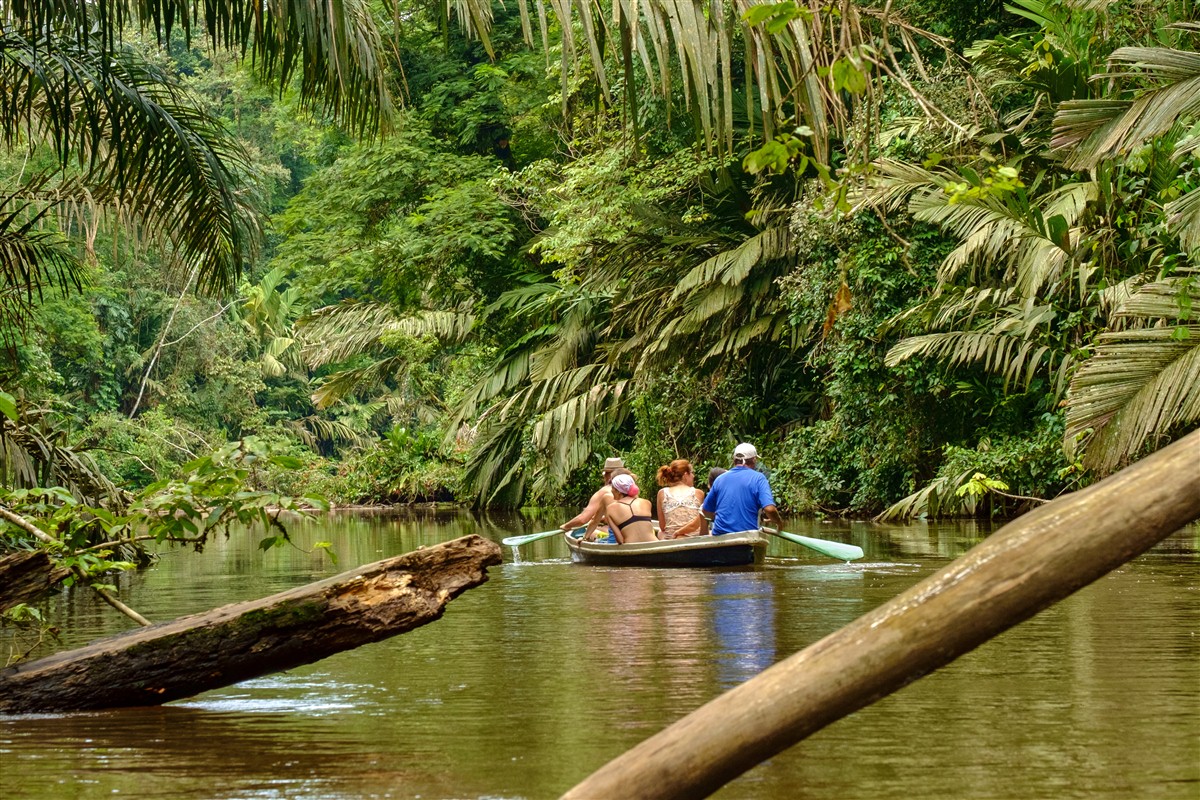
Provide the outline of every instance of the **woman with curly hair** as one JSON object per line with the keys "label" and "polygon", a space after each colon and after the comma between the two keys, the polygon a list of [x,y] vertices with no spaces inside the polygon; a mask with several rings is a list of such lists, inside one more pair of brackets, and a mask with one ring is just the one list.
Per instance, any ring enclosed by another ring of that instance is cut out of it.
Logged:
{"label": "woman with curly hair", "polygon": [[659,490],[657,498],[658,519],[660,528],[660,539],[670,539],[708,534],[707,522],[700,510],[705,496],[704,492],[694,487],[694,469],[687,459],[677,459],[659,468],[656,481],[664,488]]}

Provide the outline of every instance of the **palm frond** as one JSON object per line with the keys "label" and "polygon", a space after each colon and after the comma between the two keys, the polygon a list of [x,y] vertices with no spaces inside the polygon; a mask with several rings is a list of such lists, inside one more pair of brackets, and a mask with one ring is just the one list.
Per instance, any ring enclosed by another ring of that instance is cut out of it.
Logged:
{"label": "palm frond", "polygon": [[[0,200],[0,321],[7,337],[18,334],[24,330],[34,304],[41,299],[43,290],[52,286],[65,290],[80,286],[81,264],[65,239],[53,232],[36,229],[48,210],[34,211],[29,204],[11,195]],[[10,347],[15,346],[16,342],[11,340],[5,343]]]}
{"label": "palm frond", "polygon": [[1104,475],[1137,455],[1148,442],[1156,446],[1171,430],[1200,420],[1200,327],[1195,321],[1200,311],[1200,290],[1194,274],[1160,280],[1141,286],[1117,308],[1116,317],[1141,323],[1142,327],[1100,335],[1095,354],[1081,365],[1071,382],[1065,434],[1067,447],[1074,448],[1080,440],[1085,448],[1084,462]]}
{"label": "palm frond", "polygon": [[[772,138],[779,119],[809,126],[817,159],[828,160],[831,135],[848,132],[852,108],[874,113],[873,88],[866,87],[867,103],[860,98],[847,101],[830,76],[830,66],[840,60],[857,64],[865,74],[888,76],[912,95],[922,113],[937,117],[938,112],[905,77],[904,56],[919,73],[922,69],[920,47],[927,43],[949,50],[950,41],[909,24],[889,6],[881,9],[850,1],[831,7],[812,0],[789,9],[796,12],[780,18],[781,5],[762,15],[768,4],[752,0],[736,0],[730,3],[707,0],[617,0],[609,5],[597,0],[549,0],[559,27],[563,105],[570,102],[570,75],[578,72],[577,29],[594,77],[606,102],[612,103],[612,64],[623,71],[627,98],[632,98],[635,84],[669,98],[676,82],[706,146],[732,152],[735,96],[744,91],[747,117],[761,116],[765,137]],[[490,4],[481,0],[453,0],[454,14],[489,47],[486,37],[491,23]],[[526,0],[518,0],[524,38],[532,44],[532,13]],[[538,0],[536,8],[544,50],[550,50],[546,7]],[[951,127],[961,127],[943,113],[939,119]],[[634,78],[634,67],[642,69],[646,81]],[[631,102],[630,113],[637,118],[636,102]],[[733,63],[738,54],[744,56],[744,64]]]}
{"label": "palm frond", "polygon": [[1166,213],[1168,226],[1179,236],[1180,244],[1187,253],[1191,254],[1200,248],[1200,191],[1193,189],[1176,199],[1165,204],[1164,211]]}
{"label": "palm frond", "polygon": [[70,446],[65,431],[54,422],[50,411],[20,403],[15,420],[0,414],[0,488],[64,487],[86,503],[124,509],[130,499],[128,493],[116,487],[103,473],[88,453]]}
{"label": "palm frond", "polygon": [[975,496],[958,496],[957,490],[971,480],[975,470],[969,469],[957,475],[937,477],[919,490],[899,500],[876,517],[876,521],[888,521],[926,517],[952,516],[963,513],[972,514],[975,509]]}
{"label": "palm frond", "polygon": [[0,27],[0,141],[12,149],[27,137],[52,144],[62,171],[79,162],[84,168],[81,177],[32,194],[40,201],[62,205],[82,203],[110,211],[117,220],[138,220],[142,228],[169,242],[185,258],[200,261],[201,286],[220,289],[229,286],[240,271],[243,258],[253,250],[259,235],[258,217],[236,191],[238,174],[249,170],[248,157],[218,119],[198,109],[167,74],[148,63],[129,47],[113,50],[105,56],[68,38],[28,39]]}
{"label": "palm frond", "polygon": [[701,357],[702,363],[715,359],[735,356],[743,352],[753,344],[766,342],[779,341],[789,329],[788,318],[784,312],[771,315],[764,315],[751,319],[728,334],[717,339]]}
{"label": "palm frond", "polygon": [[1200,53],[1159,47],[1124,47],[1114,51],[1109,60],[1111,70],[1094,78],[1137,80],[1151,85],[1130,99],[1073,100],[1062,104],[1055,118],[1052,148],[1068,151],[1067,165],[1077,169],[1092,169],[1101,161],[1128,152],[1133,148],[1169,132],[1182,119],[1194,119],[1200,108]]}
{"label": "palm frond", "polygon": [[1158,447],[1172,429],[1200,422],[1200,325],[1152,328],[1102,335],[1097,344],[1096,353],[1079,368],[1072,381],[1066,419],[1066,443],[1071,447],[1081,436],[1085,447],[1083,463],[1101,474],[1108,474],[1135,457],[1146,443]]}
{"label": "palm frond", "polygon": [[465,340],[475,324],[475,318],[470,313],[428,310],[400,316],[387,304],[346,301],[340,304],[319,309],[298,321],[297,330],[303,342],[303,353],[309,364],[314,367],[343,362],[360,355],[380,355],[387,350],[386,340],[389,336],[405,335],[417,338],[429,336],[445,343],[458,343]]}
{"label": "palm frond", "polygon": [[518,500],[524,493],[526,481],[525,467],[522,461],[525,439],[526,420],[512,419],[502,423],[489,422],[476,441],[464,469],[464,480],[473,490],[479,504],[484,505],[493,503],[506,492]]}
{"label": "palm frond", "polygon": [[679,281],[671,298],[677,300],[702,287],[710,287],[720,284],[727,286],[736,286],[742,283],[754,268],[767,261],[788,257],[790,253],[791,232],[785,222],[767,228],[730,249],[724,251],[698,264]]}
{"label": "palm frond", "polygon": [[961,239],[961,244],[945,258],[939,272],[939,283],[949,283],[961,274],[980,282],[973,270],[980,267],[991,271],[1016,287],[1023,297],[1031,298],[1057,283],[1073,266],[1076,251],[1084,233],[1080,222],[1087,206],[1098,198],[1099,190],[1095,182],[1074,182],[1060,187],[1040,198],[1040,206],[1026,207],[987,196],[955,202],[947,194],[928,192],[914,196],[910,208],[915,219],[937,225]]}
{"label": "palm frond", "polygon": [[1198,276],[1186,276],[1151,282],[1139,287],[1116,307],[1115,316],[1129,318],[1176,320],[1186,322],[1194,317],[1200,308],[1200,285],[1197,285]]}
{"label": "palm frond", "polygon": [[893,330],[906,323],[918,320],[929,330],[943,330],[952,326],[971,328],[977,318],[985,314],[994,313],[1014,300],[1016,293],[1015,287],[998,288],[988,287],[961,287],[949,285],[942,287],[930,298],[897,314],[886,322],[883,328],[885,332]]}
{"label": "palm frond", "polygon": [[617,377],[609,366],[592,364],[562,373],[550,379],[533,382],[482,414],[482,432],[467,461],[464,477],[485,503],[493,500],[503,492],[524,493],[530,472],[534,477],[533,488],[539,492],[556,483],[560,483],[590,456],[594,438],[603,436],[622,422],[629,413],[628,403],[620,402],[629,380]]}
{"label": "palm frond", "polygon": [[31,38],[51,33],[82,48],[95,48],[102,61],[119,49],[119,42],[128,25],[153,29],[161,44],[169,41],[173,31],[181,28],[189,42],[194,34],[203,30],[214,47],[249,56],[260,76],[284,83],[299,72],[302,102],[361,130],[368,130],[391,117],[392,102],[380,57],[381,41],[366,0],[339,0],[331,3],[318,0],[266,0],[262,2],[237,1],[197,3],[190,0],[102,0],[85,3],[35,0],[6,6],[4,24],[16,33]]}
{"label": "palm frond", "polygon": [[871,163],[870,179],[862,189],[862,195],[856,199],[856,205],[865,205],[877,208],[884,212],[895,211],[904,207],[914,195],[924,196],[944,194],[945,187],[958,176],[944,169],[928,169],[906,162],[888,158],[880,158]]}
{"label": "palm frond", "polygon": [[905,338],[890,349],[885,358],[885,365],[893,367],[912,357],[925,356],[941,360],[951,367],[962,365],[975,365],[989,372],[1003,376],[1006,382],[1028,385],[1040,368],[1054,369],[1057,356],[1054,349],[1041,341],[1044,328],[1048,328],[1056,316],[1052,306],[1036,306],[1028,303],[1020,306],[1008,306],[977,329],[939,332]]}
{"label": "palm frond", "polygon": [[544,412],[533,425],[531,433],[532,444],[539,452],[545,468],[534,481],[534,491],[547,488],[547,481],[560,485],[574,470],[583,465],[591,454],[593,437],[617,427],[629,413],[628,404],[622,401],[629,380],[620,380],[612,382],[598,382]]}
{"label": "palm frond", "polygon": [[285,421],[285,425],[309,447],[314,448],[322,442],[342,443],[357,447],[366,447],[377,440],[377,436],[357,430],[343,420],[328,418],[316,415],[310,415],[303,418]]}
{"label": "palm frond", "polygon": [[315,407],[320,410],[326,409],[355,392],[372,390],[384,386],[388,380],[408,364],[407,356],[400,355],[372,361],[366,366],[341,370],[328,376],[313,389],[312,400]]}

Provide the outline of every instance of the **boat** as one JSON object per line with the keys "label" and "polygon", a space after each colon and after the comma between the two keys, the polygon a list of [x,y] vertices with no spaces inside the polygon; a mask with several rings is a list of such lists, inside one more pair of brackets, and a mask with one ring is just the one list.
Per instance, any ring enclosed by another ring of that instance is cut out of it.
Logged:
{"label": "boat", "polygon": [[708,535],[658,541],[615,544],[604,542],[587,542],[582,540],[584,528],[578,528],[563,534],[574,563],[605,566],[681,567],[722,567],[751,565],[762,560],[767,548],[766,536],[756,530],[714,536]]}

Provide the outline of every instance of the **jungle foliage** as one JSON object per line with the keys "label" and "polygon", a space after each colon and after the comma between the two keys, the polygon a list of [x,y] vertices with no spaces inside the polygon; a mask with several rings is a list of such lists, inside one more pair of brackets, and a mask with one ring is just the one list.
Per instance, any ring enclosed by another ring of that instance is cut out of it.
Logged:
{"label": "jungle foliage", "polygon": [[344,4],[344,17],[321,21],[308,4],[267,2],[266,27],[247,26],[251,6],[105,0],[71,15],[58,3],[0,19],[0,135],[0,326],[7,342],[0,380],[15,402],[2,434],[7,487],[59,486],[93,508],[98,494],[155,486],[229,442],[250,438],[271,453],[254,475],[259,489],[286,496],[320,492],[342,503],[448,500],[484,505],[574,502],[592,491],[604,458],[617,452],[648,482],[659,463],[686,456],[704,473],[746,439],[759,446],[781,503],[795,512],[1007,515],[1103,476],[1194,427],[1200,418],[1200,288],[1192,258],[1200,242],[1200,34],[1190,2],[839,3],[613,2],[564,3]]}

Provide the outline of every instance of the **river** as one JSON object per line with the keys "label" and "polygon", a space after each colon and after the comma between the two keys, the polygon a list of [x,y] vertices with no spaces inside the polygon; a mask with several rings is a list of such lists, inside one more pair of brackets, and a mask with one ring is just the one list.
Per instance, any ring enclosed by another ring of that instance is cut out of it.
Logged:
{"label": "river", "polygon": [[[410,633],[294,670],[211,692],[161,708],[0,718],[0,798],[346,798],[554,798],[613,757],[705,702],[886,601],[978,543],[987,531],[973,523],[892,525],[795,520],[789,531],[861,545],[867,557],[848,566],[774,540],[763,568],[721,571],[616,569],[571,565],[563,542],[547,539],[507,553],[486,584],[451,602],[443,619]],[[843,800],[1030,798],[1200,798],[1200,532],[1192,527],[1045,612],[896,694],[832,726],[731,782],[716,797],[754,800],[837,798]],[[298,546],[331,540],[340,562],[295,548],[261,552],[254,533],[241,531],[200,553],[172,549],[151,569],[121,577],[121,598],[154,621],[270,594],[375,560],[473,532],[492,538],[552,528],[558,516],[474,518],[462,512],[337,514],[290,528]],[[128,622],[86,592],[66,590],[47,608],[66,648],[129,628]],[[0,634],[6,656],[12,634]]]}

